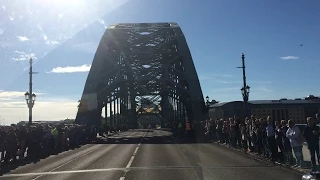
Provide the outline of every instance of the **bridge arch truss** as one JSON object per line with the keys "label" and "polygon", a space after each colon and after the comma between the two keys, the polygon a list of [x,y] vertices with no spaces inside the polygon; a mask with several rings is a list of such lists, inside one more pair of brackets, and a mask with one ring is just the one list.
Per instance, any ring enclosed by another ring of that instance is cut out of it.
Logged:
{"label": "bridge arch truss", "polygon": [[[190,121],[199,121],[204,120],[205,106],[202,92],[196,70],[184,35],[180,27],[175,23],[129,23],[125,24],[115,24],[110,26],[105,32],[98,47],[89,73],[86,82],[80,102],[76,119],[76,123],[83,124],[100,124],[102,107],[105,107],[106,117],[108,117],[107,123],[113,126],[117,126],[124,124],[134,127],[137,125],[137,119],[145,114],[154,115],[160,118],[162,124],[171,124],[179,122]],[[151,111],[143,107],[146,101],[153,106]]]}

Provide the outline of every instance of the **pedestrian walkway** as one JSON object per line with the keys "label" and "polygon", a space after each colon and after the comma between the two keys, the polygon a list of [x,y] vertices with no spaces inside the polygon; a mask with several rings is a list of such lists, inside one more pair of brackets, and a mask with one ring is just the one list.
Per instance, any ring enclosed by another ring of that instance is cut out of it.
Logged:
{"label": "pedestrian walkway", "polygon": [[[305,164],[303,168],[293,167],[295,166],[289,166],[284,164],[276,163],[276,164],[286,168],[289,168],[297,172],[302,173],[309,173],[310,171],[311,163],[311,159],[310,154],[308,148],[306,144],[303,144],[303,148],[302,150],[304,158],[304,164]],[[245,152],[241,149],[233,148],[230,146],[225,144],[217,143],[219,142],[215,142],[213,143],[218,144],[235,150],[241,152]],[[260,156],[255,153],[244,153],[253,156],[264,161],[267,160],[261,156]],[[292,153],[294,154],[293,151]]]}

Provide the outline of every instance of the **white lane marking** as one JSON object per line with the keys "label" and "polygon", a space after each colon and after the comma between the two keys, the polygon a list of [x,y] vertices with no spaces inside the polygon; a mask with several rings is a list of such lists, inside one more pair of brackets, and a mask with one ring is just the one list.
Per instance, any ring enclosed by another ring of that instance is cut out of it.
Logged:
{"label": "white lane marking", "polygon": [[30,173],[14,174],[10,174],[2,175],[2,177],[15,177],[32,176],[39,176],[39,177],[44,175],[48,175],[65,174],[80,173],[93,172],[97,172],[114,171],[123,171],[126,169],[124,168],[109,168],[107,169],[96,169],[82,170],[64,171],[45,172],[34,173]]}
{"label": "white lane marking", "polygon": [[[148,132],[145,132],[139,143],[130,159],[127,165],[126,166],[127,169],[130,168],[136,155],[143,140],[147,133]],[[125,174],[119,179],[122,180],[124,179],[120,179],[122,178],[126,178],[125,177],[127,173],[126,171]]]}
{"label": "white lane marking", "polygon": [[183,169],[197,169],[201,168],[216,169],[231,169],[229,168],[238,169],[257,169],[274,168],[278,168],[278,166],[268,165],[263,165],[241,166],[224,166],[219,165],[215,166],[156,166],[140,167],[120,168],[116,168],[96,169],[78,170],[66,171],[62,171],[46,172],[32,173],[12,174],[6,174],[1,176],[0,179],[2,178],[9,177],[22,177],[29,176],[50,175],[65,174],[80,173],[85,173],[102,172],[115,171],[119,171],[128,172],[128,170],[162,170]]}
{"label": "white lane marking", "polygon": [[135,156],[132,156],[129,161],[126,167],[126,168],[130,168],[131,165],[133,161]]}
{"label": "white lane marking", "polygon": [[133,154],[130,159],[126,167],[126,168],[130,168],[132,163],[133,163],[133,161],[135,157],[135,156],[137,153],[141,144],[141,143],[146,135],[148,133],[146,132],[141,139]]}
{"label": "white lane marking", "polygon": [[135,152],[134,150],[134,154],[135,156],[137,152],[139,148],[140,147],[136,147]]}
{"label": "white lane marking", "polygon": [[[49,171],[47,172],[51,172],[68,164],[75,160],[76,160],[96,150],[102,146],[102,145],[97,146],[99,147],[94,148],[94,149],[87,152],[83,154],[72,159],[71,160],[64,163],[58,166],[53,169],[52,169]],[[33,180],[35,180],[43,176],[44,175],[39,175],[41,176],[38,176],[32,179]]]}

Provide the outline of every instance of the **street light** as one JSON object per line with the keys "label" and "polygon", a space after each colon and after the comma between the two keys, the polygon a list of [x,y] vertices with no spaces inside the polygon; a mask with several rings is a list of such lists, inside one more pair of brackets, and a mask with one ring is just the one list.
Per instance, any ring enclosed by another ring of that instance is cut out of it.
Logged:
{"label": "street light", "polygon": [[245,56],[242,52],[241,57],[242,61],[242,65],[241,67],[237,67],[237,68],[241,68],[243,73],[243,88],[242,86],[241,91],[244,103],[245,113],[246,118],[248,115],[248,109],[247,104],[249,97],[250,88],[247,84],[246,82],[245,63]]}
{"label": "street light", "polygon": [[31,93],[27,92],[23,95],[25,95],[25,99],[27,102],[28,105],[29,103],[28,104],[30,94]]}
{"label": "street light", "polygon": [[32,102],[34,105],[35,99],[36,101],[36,96],[33,92],[32,97]]}
{"label": "street light", "polygon": [[241,89],[242,96],[244,101],[247,102],[249,98],[250,88],[251,87],[247,86],[242,88]]}
{"label": "street light", "polygon": [[25,95],[25,99],[29,109],[29,124],[32,124],[32,109],[35,103],[36,99],[36,96],[33,92],[32,94],[27,91],[24,95]]}
{"label": "street light", "polygon": [[207,116],[208,120],[210,118],[209,115],[209,111],[210,105],[209,96],[206,96],[206,104],[207,110],[207,114],[208,118]]}
{"label": "street light", "polygon": [[30,94],[31,93],[27,92],[23,95],[25,95],[26,102],[29,108],[31,105],[31,109],[33,107],[36,99],[36,95],[34,93]]}
{"label": "street light", "polygon": [[38,72],[33,72],[32,69],[32,65],[33,61],[31,57],[29,60],[30,65],[29,74],[29,92],[27,92],[23,95],[25,95],[25,99],[29,109],[29,125],[33,124],[32,123],[32,109],[34,105],[36,99],[36,95],[33,93],[32,92],[32,75],[34,74],[38,74]]}

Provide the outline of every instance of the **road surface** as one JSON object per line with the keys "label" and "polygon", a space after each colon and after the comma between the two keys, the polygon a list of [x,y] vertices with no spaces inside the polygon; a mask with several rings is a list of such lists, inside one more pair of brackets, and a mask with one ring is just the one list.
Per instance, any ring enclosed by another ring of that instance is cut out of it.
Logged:
{"label": "road surface", "polygon": [[74,150],[70,150],[38,161],[15,167],[11,167],[12,170],[7,169],[3,169],[4,174],[0,178],[1,179],[28,180],[39,180],[52,179],[63,180],[70,179],[81,180],[98,179],[119,180],[204,180],[208,179],[213,180],[235,179],[240,180],[252,180],[256,179],[263,180],[277,179],[286,180],[290,180],[301,179],[301,175],[290,170],[280,167],[272,165],[271,163],[255,160],[251,157],[225,147],[210,143],[188,144],[178,143],[170,136],[170,132],[156,130],[152,132],[124,132],[113,136],[106,141],[102,141],[97,144],[88,144]]}

